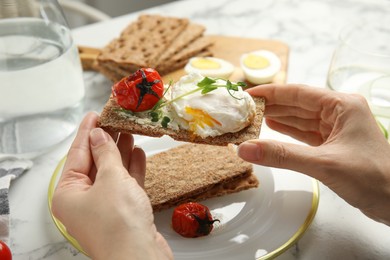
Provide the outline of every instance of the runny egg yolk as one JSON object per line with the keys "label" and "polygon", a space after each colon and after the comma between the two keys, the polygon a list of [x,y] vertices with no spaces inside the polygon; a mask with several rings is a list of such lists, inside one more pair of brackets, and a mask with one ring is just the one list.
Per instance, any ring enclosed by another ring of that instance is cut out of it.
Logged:
{"label": "runny egg yolk", "polygon": [[270,64],[270,63],[268,59],[260,55],[253,54],[249,54],[244,60],[243,62],[246,67],[253,69],[262,69],[267,68]]}
{"label": "runny egg yolk", "polygon": [[191,65],[196,68],[199,69],[217,69],[221,68],[221,65],[217,62],[213,60],[204,58],[199,58],[191,61]]}
{"label": "runny egg yolk", "polygon": [[205,125],[212,127],[216,124],[220,126],[222,126],[222,124],[217,120],[204,111],[200,109],[192,108],[187,106],[186,108],[185,106],[185,112],[193,117],[189,122],[190,129],[192,132],[196,132],[197,125],[204,129]]}

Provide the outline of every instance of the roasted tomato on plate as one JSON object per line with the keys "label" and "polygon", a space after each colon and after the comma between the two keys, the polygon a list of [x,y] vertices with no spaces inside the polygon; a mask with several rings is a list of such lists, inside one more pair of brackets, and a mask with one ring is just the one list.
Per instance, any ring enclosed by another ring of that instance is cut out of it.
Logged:
{"label": "roasted tomato on plate", "polygon": [[190,202],[179,205],[175,208],[172,217],[172,226],[175,231],[184,237],[190,237],[190,238],[203,236],[208,235],[212,231],[214,222],[219,221],[218,219],[213,220],[213,219],[209,210],[207,207],[198,203]]}
{"label": "roasted tomato on plate", "polygon": [[151,68],[143,68],[138,70],[131,75],[120,80],[120,81],[113,85],[112,90],[113,95],[119,105],[126,110],[130,110],[134,112],[139,112],[151,109],[158,101],[162,98],[164,90],[164,86],[161,77],[157,71]]}

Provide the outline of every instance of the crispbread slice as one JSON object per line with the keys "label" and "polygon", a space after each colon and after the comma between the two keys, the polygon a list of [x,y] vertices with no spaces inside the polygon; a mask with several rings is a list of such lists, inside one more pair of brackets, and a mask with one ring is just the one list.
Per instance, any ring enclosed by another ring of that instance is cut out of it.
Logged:
{"label": "crispbread slice", "polygon": [[121,80],[122,78],[127,77],[133,73],[126,72],[128,71],[117,67],[112,67],[108,65],[100,65],[98,69],[100,70],[98,71],[107,77],[114,83],[115,83]]}
{"label": "crispbread slice", "polygon": [[155,69],[160,72],[163,74],[163,75],[170,71],[172,71],[172,67],[178,68],[177,67],[178,64],[185,64],[191,57],[195,56],[199,53],[206,51],[213,43],[210,38],[204,37],[200,37],[180,51],[171,57],[163,63],[162,63]]}
{"label": "crispbread slice", "polygon": [[[189,59],[190,58],[185,58],[187,59],[182,59],[176,62],[173,62],[170,67],[164,66],[161,69],[161,75],[165,75],[173,71],[183,68],[188,63]],[[194,53],[193,57],[208,57],[213,56],[213,53],[207,48],[205,50],[201,50],[199,53]]]}
{"label": "crispbread slice", "polygon": [[122,32],[119,38],[113,40],[105,47],[103,49],[97,59],[99,65],[105,64],[107,69],[108,66],[114,67],[119,66],[130,73],[141,67],[152,67],[154,68],[158,58],[170,45],[173,40],[186,28],[189,22],[188,19],[162,16],[158,15],[140,15],[137,21],[133,22],[126,28]]}
{"label": "crispbread slice", "polygon": [[[108,64],[100,64],[102,65],[96,67],[95,69],[97,70],[108,78],[113,82],[117,82],[123,78],[128,76],[132,73],[128,71],[128,69],[121,68],[120,66],[111,66]],[[183,68],[188,61],[188,59],[184,59],[180,61],[175,63],[174,63],[169,67],[165,67],[165,71],[159,71],[160,74],[163,75],[175,70],[182,68]],[[205,49],[207,50],[202,50],[201,52],[194,54],[195,56],[199,57],[203,57],[212,56],[212,52],[208,50],[208,48]]]}
{"label": "crispbread slice", "polygon": [[221,183],[216,185],[211,189],[196,196],[192,198],[182,202],[180,203],[191,201],[199,201],[204,200],[209,198],[218,197],[229,194],[238,192],[252,188],[255,188],[259,186],[259,182],[257,178],[254,174],[248,174],[239,178],[226,183]]}
{"label": "crispbread slice", "polygon": [[110,68],[108,68],[104,65],[100,65],[96,67],[98,71],[99,72],[105,76],[113,82],[118,82],[123,76],[117,72],[113,70]]}
{"label": "crispbread slice", "polygon": [[98,121],[98,126],[106,130],[117,132],[121,132],[156,137],[160,137],[166,134],[176,140],[190,142],[224,146],[230,144],[228,143],[238,144],[251,139],[256,139],[259,137],[265,105],[265,100],[261,97],[253,97],[256,104],[256,115],[252,124],[249,126],[235,133],[227,133],[219,136],[203,138],[183,129],[176,130],[170,127],[168,123],[168,128],[163,128],[160,123],[154,123],[147,119],[147,122],[137,122],[138,118],[135,116],[128,115],[120,111],[122,110],[113,97],[111,96],[108,101],[103,110]]}
{"label": "crispbread slice", "polygon": [[[189,58],[185,58],[187,59],[182,59],[176,62],[172,62],[171,66],[162,66],[161,69],[160,67],[161,75],[165,75],[171,72],[182,68],[186,65],[189,60]],[[213,54],[207,47],[205,50],[202,50],[198,53],[194,53],[193,57],[208,57],[213,56]]]}
{"label": "crispbread slice", "polygon": [[192,23],[190,23],[178,36],[171,44],[168,49],[164,52],[163,52],[156,63],[156,67],[158,68],[160,64],[165,63],[173,56],[175,55],[185,48],[191,43],[203,35],[204,30],[205,32],[205,27],[201,25]]}
{"label": "crispbread slice", "polygon": [[251,188],[257,187],[259,183],[256,177],[252,174],[253,168],[252,164],[244,161],[237,156],[234,151],[228,147],[224,147],[196,144],[185,144],[147,158],[147,164],[145,182],[145,190],[149,197],[154,211],[159,211],[189,201],[197,201],[232,193]]}

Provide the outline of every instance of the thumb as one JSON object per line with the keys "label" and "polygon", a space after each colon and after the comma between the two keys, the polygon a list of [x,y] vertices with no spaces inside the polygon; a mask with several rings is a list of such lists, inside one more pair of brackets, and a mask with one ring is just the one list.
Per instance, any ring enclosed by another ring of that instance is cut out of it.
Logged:
{"label": "thumb", "polygon": [[117,166],[122,166],[122,161],[120,153],[114,141],[109,134],[104,131],[103,129],[99,128],[93,128],[90,133],[90,143],[93,160],[94,160],[97,170],[102,169],[113,169]]}
{"label": "thumb", "polygon": [[313,160],[316,156],[316,148],[308,146],[280,142],[272,140],[251,140],[243,143],[238,146],[237,154],[244,160],[252,163],[271,167],[288,169],[307,174],[312,176],[312,172],[316,167],[318,160]]}

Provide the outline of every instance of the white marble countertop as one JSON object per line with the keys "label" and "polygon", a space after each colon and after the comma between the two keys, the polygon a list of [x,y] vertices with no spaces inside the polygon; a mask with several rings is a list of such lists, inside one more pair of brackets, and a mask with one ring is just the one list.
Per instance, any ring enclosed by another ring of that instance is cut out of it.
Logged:
{"label": "white marble countertop", "polygon": [[[390,0],[219,0],[183,0],[144,11],[188,18],[207,27],[207,34],[216,34],[281,40],[289,45],[290,51],[287,83],[301,83],[323,87],[332,53],[336,43],[339,29],[343,26],[352,22],[369,19],[384,21],[390,12]],[[48,210],[47,195],[48,186],[52,173],[59,161],[66,153],[71,142],[71,138],[50,152],[35,159],[33,168],[21,177],[12,183],[10,191],[10,208],[11,212],[10,245],[15,259],[27,259],[31,260],[46,259],[87,259],[67,242],[54,225]],[[303,236],[296,244],[277,259],[390,259],[390,227],[375,222],[367,218],[358,210],[350,206],[324,186],[320,185],[321,196],[318,211],[312,224]],[[119,32],[126,24],[135,19],[138,14],[131,14],[106,22],[104,26],[97,24],[74,30],[74,38],[78,44],[100,47],[107,43],[111,38],[117,36]],[[85,73],[87,93],[86,110],[101,111],[110,91],[110,82],[100,75],[93,73]]]}

